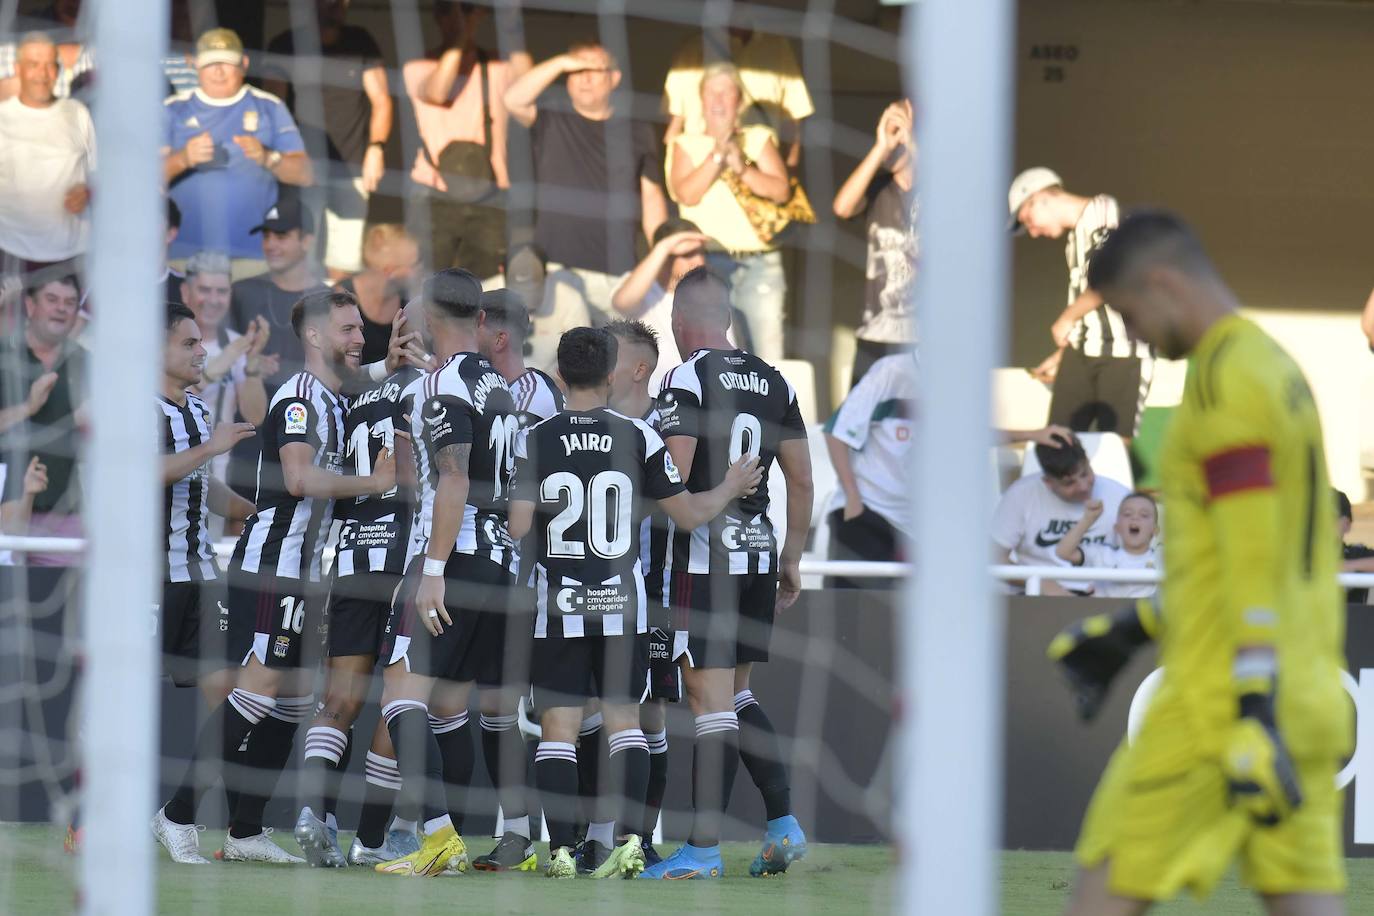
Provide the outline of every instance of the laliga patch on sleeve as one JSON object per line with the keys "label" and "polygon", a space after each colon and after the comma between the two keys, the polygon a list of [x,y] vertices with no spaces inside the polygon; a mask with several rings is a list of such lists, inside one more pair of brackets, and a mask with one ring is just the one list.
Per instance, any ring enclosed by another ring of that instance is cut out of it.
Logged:
{"label": "laliga patch on sleeve", "polygon": [[307,435],[307,419],[308,413],[304,404],[296,402],[287,406],[284,413],[284,432],[288,435]]}
{"label": "laliga patch on sleeve", "polygon": [[681,476],[673,461],[670,453],[665,448],[664,453],[664,469],[668,480],[674,484],[682,484]]}

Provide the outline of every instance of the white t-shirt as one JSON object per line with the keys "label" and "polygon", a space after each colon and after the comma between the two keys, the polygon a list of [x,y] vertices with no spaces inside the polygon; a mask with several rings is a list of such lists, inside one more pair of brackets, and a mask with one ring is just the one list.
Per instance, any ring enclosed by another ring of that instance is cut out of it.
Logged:
{"label": "white t-shirt", "polygon": [[[899,530],[909,530],[908,480],[910,472],[910,448],[914,424],[911,407],[917,393],[917,368],[914,353],[899,353],[880,358],[870,367],[824,427],[825,431],[851,448],[850,462],[865,507],[876,512]],[[843,507],[845,499],[843,488],[837,486],[827,512]]]}
{"label": "white t-shirt", "polygon": [[47,108],[31,108],[15,97],[0,103],[0,248],[22,258],[35,261],[61,261],[85,252],[89,227],[89,208],[80,215],[69,214],[64,207],[64,197],[75,184],[88,184],[96,166],[95,135],[92,120],[84,104],[72,99],[59,99]]}
{"label": "white t-shirt", "polygon": [[[233,422],[237,419],[237,388],[246,381],[246,355],[241,355],[231,366],[225,376],[208,385],[197,395],[209,409],[212,428],[220,423]],[[225,343],[231,342],[242,335],[228,329],[223,329],[224,344],[219,336],[204,339],[203,344],[207,352],[207,363],[214,360],[222,351]],[[226,478],[229,453],[224,453],[211,460],[211,473],[222,480]]]}
{"label": "white t-shirt", "polygon": [[[1156,570],[1162,567],[1158,549],[1152,545],[1144,554],[1132,554],[1111,543],[1098,544],[1083,544],[1081,548],[1084,558],[1084,566],[1090,568],[1141,570]],[[1108,582],[1093,582],[1093,594],[1098,597],[1111,598],[1141,598],[1153,596],[1158,588],[1156,584],[1135,584]]]}
{"label": "white t-shirt", "polygon": [[[1040,473],[1018,479],[1004,493],[994,513],[992,524],[992,537],[995,544],[1012,552],[1012,562],[1022,565],[1063,566],[1054,550],[1063,537],[1083,515],[1083,504],[1064,501],[1051,490]],[[1120,503],[1130,493],[1122,483],[1097,475],[1090,499],[1102,500],[1104,511],[1082,539],[1083,546],[1109,543]],[[1076,591],[1085,591],[1085,583],[1063,582],[1064,587]]]}

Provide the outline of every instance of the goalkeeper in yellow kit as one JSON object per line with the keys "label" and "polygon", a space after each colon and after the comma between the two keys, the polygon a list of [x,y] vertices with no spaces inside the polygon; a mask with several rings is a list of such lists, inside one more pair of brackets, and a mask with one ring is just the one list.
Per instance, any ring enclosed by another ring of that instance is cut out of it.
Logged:
{"label": "goalkeeper in yellow kit", "polygon": [[1165,578],[1158,607],[1145,603],[1080,623],[1057,637],[1050,650],[1075,688],[1083,715],[1092,717],[1110,681],[1137,645],[1155,638],[1164,675],[1137,737],[1114,753],[1089,808],[1075,854],[1081,869],[1067,912],[1095,916],[1137,914],[1186,888],[1205,896],[1234,860],[1271,914],[1338,914],[1343,912],[1342,802],[1334,777],[1352,741],[1351,708],[1339,680],[1344,658],[1344,605],[1336,582],[1339,560],[1318,412],[1300,368],[1273,340],[1237,312],[1238,304],[1190,230],[1172,214],[1146,211],[1127,218],[1092,257],[1088,283],[1121,313],[1131,334],[1153,345],[1164,357],[1190,359],[1184,394],[1167,435],[1159,465],[1164,497]]}

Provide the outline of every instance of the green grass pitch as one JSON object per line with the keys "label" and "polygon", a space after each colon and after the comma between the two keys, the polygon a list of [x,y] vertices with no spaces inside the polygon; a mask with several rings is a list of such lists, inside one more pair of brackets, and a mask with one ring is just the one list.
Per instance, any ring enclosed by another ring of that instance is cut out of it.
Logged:
{"label": "green grass pitch", "polygon": [[[620,913],[752,914],[781,911],[786,914],[892,912],[895,855],[889,846],[813,845],[809,857],[780,878],[761,880],[747,878],[747,865],[756,850],[751,844],[726,844],[727,879],[717,882],[678,882],[548,881],[538,874],[494,875],[471,873],[462,877],[418,880],[385,877],[354,868],[332,873],[300,867],[217,863],[199,868],[173,866],[159,849],[158,912],[210,916],[218,914],[365,916],[461,911],[486,916],[539,913],[573,916],[581,912],[607,916]],[[61,831],[51,827],[0,825],[0,913],[47,914],[72,912],[75,900],[75,861],[61,851]],[[1061,912],[1073,870],[1067,853],[1005,852],[1002,863],[1002,912],[1011,916],[1047,916]],[[1205,905],[1184,900],[1155,910],[1173,916],[1223,916],[1260,913],[1254,899],[1231,877]],[[1351,860],[1348,912],[1374,913],[1374,860]],[[473,854],[487,851],[489,838],[473,837],[468,840]],[[202,850],[217,848],[220,836],[210,832],[202,837]],[[140,823],[129,840],[154,842]],[[288,837],[282,845],[296,851]]]}

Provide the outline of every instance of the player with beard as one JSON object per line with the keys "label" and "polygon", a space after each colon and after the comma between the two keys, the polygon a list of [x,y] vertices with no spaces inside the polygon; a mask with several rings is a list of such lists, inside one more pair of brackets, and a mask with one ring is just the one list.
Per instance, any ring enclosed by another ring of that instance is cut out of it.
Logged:
{"label": "player with beard", "polygon": [[[154,834],[181,862],[201,863],[194,819],[200,797],[212,780],[205,777],[223,774],[234,787],[231,828],[224,845],[224,860],[300,862],[276,845],[261,828],[262,811],[289,756],[296,727],[313,711],[313,647],[321,623],[320,602],[321,556],[327,539],[333,500],[389,491],[395,484],[394,456],[383,451],[368,476],[344,476],[341,465],[344,437],[343,383],[359,369],[362,340],[360,311],[351,294],[325,291],[304,296],[292,308],[292,327],[304,347],[306,368],[287,379],[274,394],[262,432],[263,447],[258,470],[256,512],[247,522],[230,561],[227,646],[231,662],[241,665],[234,689],[201,729],[190,768],[170,802],[153,818]],[[243,745],[243,782],[222,765],[233,765]]]}
{"label": "player with beard", "polygon": [[[672,657],[673,637],[667,598],[671,568],[669,545],[672,524],[665,514],[656,509],[641,522],[640,543],[648,606],[647,654],[649,665],[648,695],[640,707],[640,725],[648,742],[650,761],[641,836],[646,867],[662,861],[651,841],[660,815],[667,777],[666,703],[682,700],[681,672]],[[644,322],[618,319],[605,327],[618,341],[618,352],[610,398],[610,408],[626,416],[640,418],[657,432],[658,414],[650,389],[659,357],[657,333]]]}
{"label": "player with beard", "polygon": [[[421,298],[440,368],[422,379],[409,420],[420,492],[409,567],[395,599],[381,656],[384,661],[383,714],[397,753],[405,801],[421,803],[425,838],[418,853],[376,866],[380,873],[429,877],[468,866],[461,828],[474,761],[467,708],[474,684],[484,693],[503,686],[506,632],[516,553],[507,528],[508,487],[518,426],[507,382],[478,350],[478,323],[482,292],[477,277],[462,269],[445,269],[424,281]],[[517,867],[529,869],[534,863],[522,860]]]}
{"label": "player with beard", "polygon": [[[336,804],[352,747],[352,727],[366,699],[394,595],[404,569],[410,540],[415,485],[408,418],[417,387],[411,385],[426,373],[408,364],[375,385],[361,373],[346,382],[345,459],[355,477],[367,477],[383,453],[395,452],[398,485],[387,492],[337,500],[334,513],[341,526],[326,617],[328,624],[325,699],[305,737],[305,801],[293,833],[311,866],[375,865],[407,855],[419,848],[413,821],[398,824],[381,839],[400,777],[385,724],[379,722],[366,758],[367,784],[389,790],[365,806],[347,860],[337,842]],[[407,309],[407,325],[423,328],[423,313],[417,300]]]}
{"label": "player with beard", "polygon": [[[519,697],[528,691],[533,611],[532,591],[518,587],[511,590],[511,612],[507,617],[502,689],[482,691],[479,721],[482,751],[487,772],[498,795],[505,830],[493,851],[472,861],[475,870],[500,871],[534,867],[536,860],[530,833],[528,800],[533,787],[525,741],[518,725]],[[550,375],[525,364],[525,345],[532,325],[522,297],[508,289],[482,292],[477,328],[478,350],[507,381],[514,401],[517,421],[521,430],[563,411],[564,395]],[[527,583],[530,568],[522,548],[516,582]]]}

